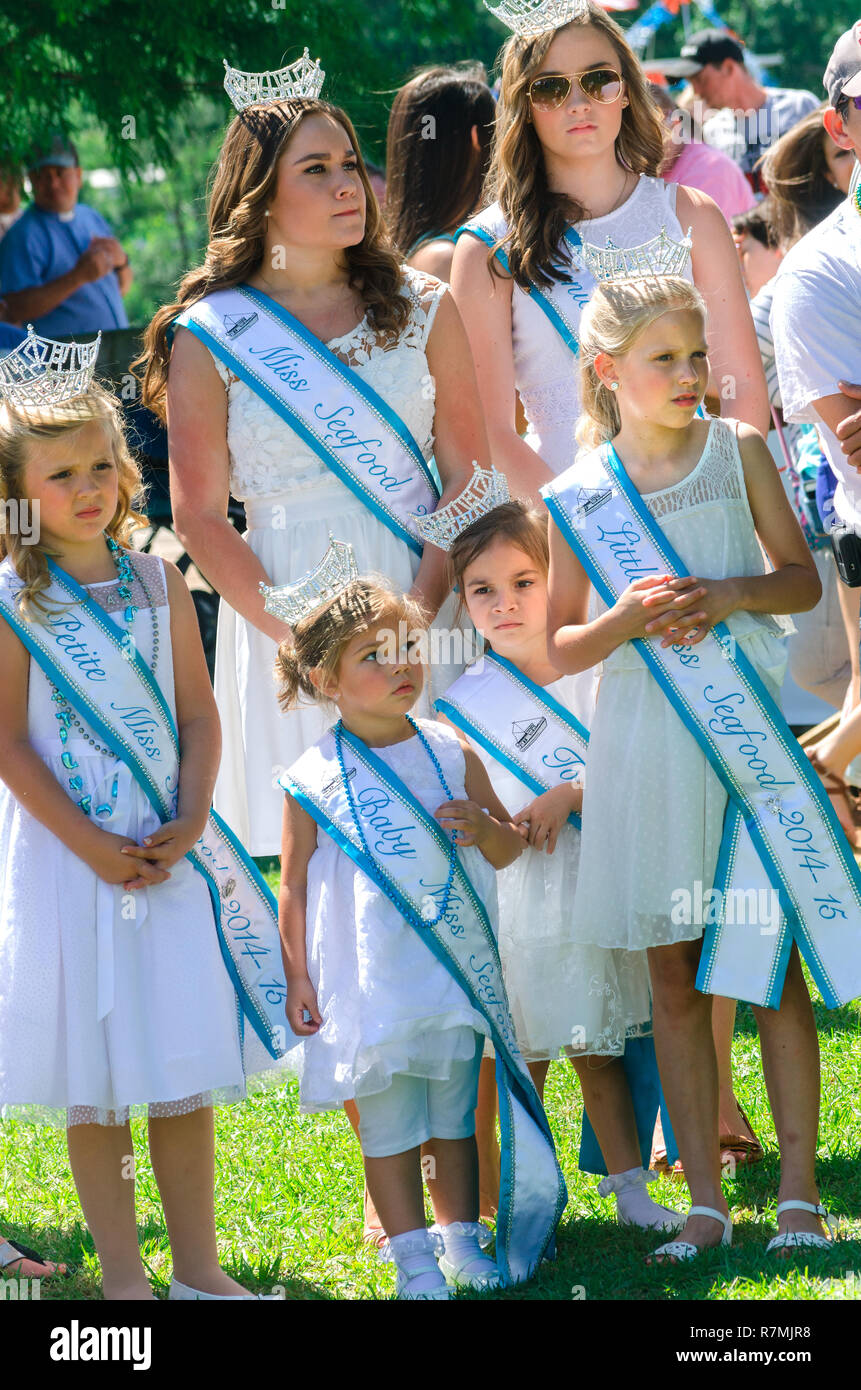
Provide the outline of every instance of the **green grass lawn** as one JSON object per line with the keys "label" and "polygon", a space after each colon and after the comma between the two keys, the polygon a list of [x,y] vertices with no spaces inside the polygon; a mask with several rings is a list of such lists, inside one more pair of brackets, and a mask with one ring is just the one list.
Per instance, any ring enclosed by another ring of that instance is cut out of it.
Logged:
{"label": "green grass lawn", "polygon": [[[571,1198],[559,1229],[558,1258],[528,1285],[487,1298],[511,1300],[806,1299],[861,1297],[861,1045],[861,1010],[855,1004],[830,1012],[816,1003],[822,1054],[822,1104],[818,1172],[823,1203],[841,1219],[842,1240],[833,1252],[800,1251],[788,1264],[765,1258],[764,1245],[774,1230],[778,1166],[774,1130],[767,1106],[753,1015],[740,1006],[733,1054],[737,1095],[767,1150],[764,1161],[726,1181],[725,1191],[736,1223],[733,1248],[704,1255],[689,1267],[645,1267],[641,1257],[657,1243],[653,1235],[618,1228],[614,1220],[615,1200],[598,1198],[595,1178],[577,1171],[582,1104],[573,1071],[566,1063],[553,1064],[548,1080],[547,1107]],[[394,1270],[362,1247],[362,1158],[344,1114],[309,1116],[298,1113],[298,1086],[292,1078],[286,1089],[258,1095],[248,1103],[217,1110],[217,1225],[223,1267],[253,1290],[268,1293],[281,1284],[287,1299],[382,1299],[394,1294]],[[74,1267],[73,1278],[42,1282],[41,1299],[99,1299],[99,1267],[69,1172],[63,1131],[11,1122],[0,1125],[1,1229]],[[138,1217],[143,1256],[157,1294],[165,1295],[170,1276],[170,1255],[142,1122],[135,1122]],[[660,1202],[684,1207],[689,1199],[686,1185],[666,1179],[651,1190]]]}

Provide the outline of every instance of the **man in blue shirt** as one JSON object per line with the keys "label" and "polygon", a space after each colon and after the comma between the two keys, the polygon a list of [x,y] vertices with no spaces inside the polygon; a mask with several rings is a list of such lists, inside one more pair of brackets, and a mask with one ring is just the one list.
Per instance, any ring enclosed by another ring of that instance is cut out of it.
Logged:
{"label": "man in blue shirt", "polygon": [[38,333],[48,337],[95,335],[97,331],[129,327],[121,297],[131,285],[132,275],[126,255],[107,223],[94,209],[77,201],[83,177],[75,147],[59,135],[52,138],[47,147],[37,151],[28,170],[34,201],[0,241],[0,292],[5,303],[5,319],[19,324],[32,322]]}

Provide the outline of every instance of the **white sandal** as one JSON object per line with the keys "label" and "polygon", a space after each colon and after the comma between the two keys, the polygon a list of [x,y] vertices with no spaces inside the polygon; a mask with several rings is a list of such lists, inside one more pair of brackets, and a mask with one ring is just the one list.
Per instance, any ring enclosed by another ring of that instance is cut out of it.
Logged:
{"label": "white sandal", "polygon": [[[658,1256],[666,1256],[679,1262],[686,1262],[695,1258],[706,1250],[718,1247],[700,1247],[688,1241],[678,1240],[665,1243],[652,1252],[648,1258],[651,1260]],[[716,1209],[706,1206],[691,1206],[688,1216],[701,1215],[708,1216],[722,1225],[723,1231],[720,1246],[730,1246],[732,1242],[732,1216],[725,1216]]]}
{"label": "white sandal", "polygon": [[[457,1289],[468,1289],[481,1292],[500,1288],[501,1282],[497,1262],[482,1252],[492,1241],[491,1231],[480,1222],[454,1222],[446,1228],[462,1236],[473,1237],[478,1248],[468,1253],[459,1262],[449,1257],[444,1246],[439,1257],[439,1268],[448,1284]],[[443,1228],[436,1224],[431,1229],[431,1234],[438,1234],[441,1241]]]}
{"label": "white sandal", "polygon": [[259,1295],[249,1292],[236,1295],[217,1295],[197,1290],[172,1277],[168,1293],[168,1301],[243,1301],[247,1300],[266,1301],[267,1296]]}
{"label": "white sandal", "polygon": [[825,1224],[829,1232],[829,1236],[814,1232],[787,1232],[774,1236],[766,1245],[766,1255],[780,1250],[804,1247],[822,1249],[829,1249],[834,1245],[838,1230],[838,1220],[820,1204],[813,1204],[800,1200],[788,1200],[777,1204],[777,1218],[786,1210],[802,1210],[817,1215]]}

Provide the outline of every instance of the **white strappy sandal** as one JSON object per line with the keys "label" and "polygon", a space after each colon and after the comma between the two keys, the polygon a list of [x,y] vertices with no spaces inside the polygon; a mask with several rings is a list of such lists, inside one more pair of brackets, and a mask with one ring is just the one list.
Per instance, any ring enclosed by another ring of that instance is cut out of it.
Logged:
{"label": "white strappy sandal", "polygon": [[[665,1243],[652,1252],[648,1259],[652,1260],[659,1256],[665,1256],[681,1263],[692,1260],[705,1251],[716,1247],[700,1247],[689,1241],[677,1240]],[[708,1216],[722,1225],[723,1231],[720,1246],[730,1246],[732,1242],[732,1232],[733,1228],[731,1216],[725,1216],[716,1209],[706,1206],[692,1206],[688,1211],[689,1216],[701,1215]]]}
{"label": "white strappy sandal", "polygon": [[766,1245],[766,1254],[788,1249],[804,1247],[822,1249],[829,1249],[834,1245],[838,1231],[838,1220],[820,1204],[814,1204],[799,1200],[788,1200],[778,1204],[776,1212],[778,1219],[785,1210],[800,1210],[815,1214],[824,1222],[829,1232],[828,1236],[814,1232],[788,1232],[776,1235]]}

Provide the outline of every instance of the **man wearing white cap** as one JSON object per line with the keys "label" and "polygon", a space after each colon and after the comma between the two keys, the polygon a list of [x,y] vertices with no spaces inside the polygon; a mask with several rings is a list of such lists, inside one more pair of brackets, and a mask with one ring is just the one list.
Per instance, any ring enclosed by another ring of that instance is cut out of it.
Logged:
{"label": "man wearing white cap", "polygon": [[129,326],[121,298],[131,284],[132,275],[125,252],[100,214],[77,199],[83,176],[73,143],[58,135],[33,154],[28,170],[34,201],[8,231],[0,244],[0,291],[5,302],[5,318],[16,323],[32,323],[41,335],[51,337],[84,335]]}

